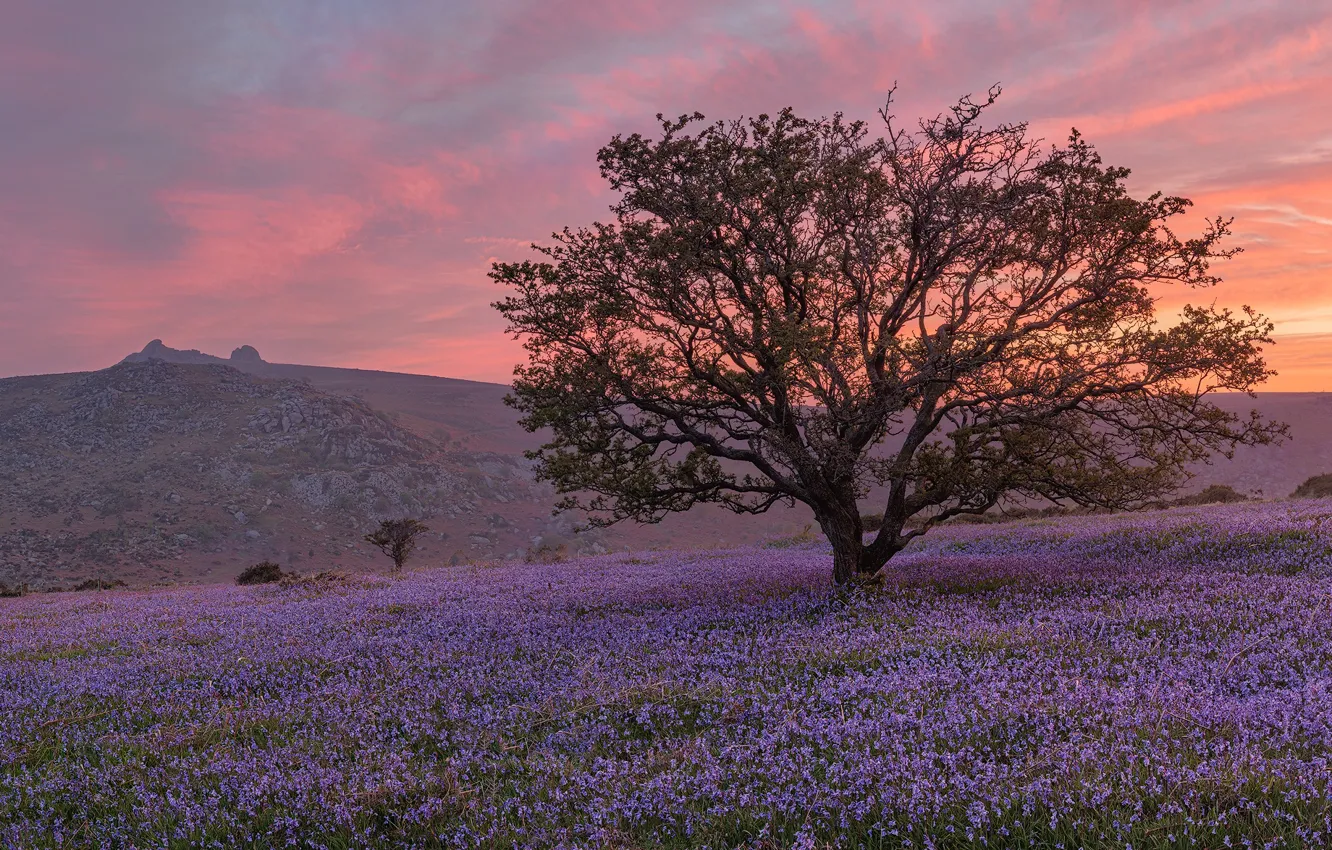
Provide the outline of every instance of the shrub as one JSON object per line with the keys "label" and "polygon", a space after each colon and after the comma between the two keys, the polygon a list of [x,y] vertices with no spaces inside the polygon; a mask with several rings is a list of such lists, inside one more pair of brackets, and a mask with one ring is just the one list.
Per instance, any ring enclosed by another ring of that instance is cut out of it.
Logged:
{"label": "shrub", "polygon": [[1179,506],[1191,506],[1248,501],[1248,497],[1236,491],[1228,485],[1212,484],[1197,493],[1176,499],[1173,504]]}
{"label": "shrub", "polygon": [[1324,475],[1313,476],[1307,479],[1296,488],[1291,495],[1294,498],[1319,498],[1332,497],[1332,474],[1322,474]]}
{"label": "shrub", "polygon": [[524,557],[524,561],[529,564],[551,564],[563,562],[568,559],[567,546],[563,543],[554,543],[546,542],[537,546],[528,548]]}
{"label": "shrub", "polygon": [[280,586],[285,589],[295,589],[316,592],[347,584],[348,580],[346,576],[336,571],[328,570],[309,575],[301,575],[294,573],[282,574],[280,581]]}
{"label": "shrub", "polygon": [[71,590],[76,591],[104,590],[127,586],[123,580],[115,579],[109,579],[91,578],[72,586]]}
{"label": "shrub", "polygon": [[110,488],[102,493],[100,497],[99,514],[103,518],[122,515],[126,513],[139,510],[142,506],[142,502],[137,493],[122,489]]}
{"label": "shrub", "polygon": [[284,574],[281,568],[277,563],[265,560],[245,569],[236,579],[237,585],[254,585],[278,582],[284,578]]}

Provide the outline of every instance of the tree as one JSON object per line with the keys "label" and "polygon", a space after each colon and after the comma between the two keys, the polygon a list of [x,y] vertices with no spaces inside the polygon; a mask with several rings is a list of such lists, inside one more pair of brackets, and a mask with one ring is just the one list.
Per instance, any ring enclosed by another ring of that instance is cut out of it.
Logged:
{"label": "tree", "polygon": [[393,560],[395,571],[400,570],[416,546],[416,538],[429,530],[427,526],[414,519],[383,520],[378,529],[364,537],[365,541],[375,546]]}
{"label": "tree", "polygon": [[[979,119],[1000,93],[996,86],[983,101],[967,98],[908,133],[884,107],[882,136],[871,137],[864,121],[798,118],[792,111],[708,125],[700,114],[662,121],[660,139],[615,136],[598,154],[602,175],[619,195],[613,223],[556,233],[537,261],[495,263],[490,276],[511,290],[496,306],[529,352],[508,400],[529,430],[549,428],[553,438],[533,454],[540,476],[566,495],[559,508],[587,510],[594,526],[630,519],[649,522],[706,501],[746,514],[797,501],[808,505],[833,547],[835,582],[875,573],[913,539],[952,516],[983,513],[1005,500],[1030,499],[1116,509],[1145,507],[1186,480],[1188,464],[1282,437],[1284,425],[1226,413],[1205,398],[1214,391],[1248,391],[1271,375],[1261,355],[1272,325],[1257,313],[1188,305],[1171,327],[1157,323],[1155,294],[1164,283],[1205,289],[1219,282],[1208,263],[1238,251],[1220,248],[1231,221],[1209,219],[1201,236],[1181,240],[1168,226],[1191,202],[1159,193],[1137,200],[1124,187],[1129,170],[1108,166],[1075,129],[1064,147],[1043,148],[1020,123],[985,128]],[[869,528],[862,526],[862,500],[882,516]]]}

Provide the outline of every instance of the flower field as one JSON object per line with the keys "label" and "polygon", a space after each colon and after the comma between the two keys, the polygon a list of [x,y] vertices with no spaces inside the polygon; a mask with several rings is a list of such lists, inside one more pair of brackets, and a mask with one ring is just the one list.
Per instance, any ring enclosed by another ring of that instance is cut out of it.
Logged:
{"label": "flower field", "polygon": [[944,528],[892,562],[894,577],[879,590],[833,593],[828,550],[819,545],[696,554],[613,555],[560,564],[461,566],[337,584],[42,595],[0,601],[0,845],[7,848],[532,847],[1303,847],[1332,843],[1332,503],[1308,501]]}

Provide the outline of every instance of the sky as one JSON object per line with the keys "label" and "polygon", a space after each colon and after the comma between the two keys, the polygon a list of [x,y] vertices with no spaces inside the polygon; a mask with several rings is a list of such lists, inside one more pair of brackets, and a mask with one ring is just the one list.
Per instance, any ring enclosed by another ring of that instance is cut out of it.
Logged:
{"label": "sky", "polygon": [[554,230],[608,219],[612,196],[598,175],[595,154],[615,133],[652,132],[655,113],[731,118],[793,107],[802,114],[872,119],[896,82],[895,114],[910,122],[999,82],[1005,90],[991,120],[1027,120],[1033,135],[1060,142],[1076,126],[1110,164],[1130,167],[1135,195],[1161,189],[1196,201],[1178,230],[1196,234],[1205,216],[1232,215],[1239,256],[1218,268],[1226,282],[1211,292],[1161,292],[1164,316],[1188,300],[1253,306],[1278,324],[1269,361],[1280,373],[1268,390],[1332,390],[1332,3],[1264,0],[969,0],[962,2],[709,0],[234,0],[188,4],[175,0],[0,0],[0,376],[100,369],[155,339],[224,356],[243,343],[272,361],[393,370],[504,382],[523,355],[490,305],[501,293],[485,275],[492,261],[520,259]]}

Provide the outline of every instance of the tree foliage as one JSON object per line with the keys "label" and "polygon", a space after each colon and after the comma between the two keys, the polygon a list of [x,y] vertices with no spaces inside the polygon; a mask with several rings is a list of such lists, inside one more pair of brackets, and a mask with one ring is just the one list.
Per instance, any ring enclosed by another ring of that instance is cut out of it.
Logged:
{"label": "tree foliage", "polygon": [[365,535],[364,540],[378,548],[393,561],[395,570],[400,570],[415,548],[417,537],[429,530],[427,526],[414,519],[395,519],[382,521],[379,528],[370,534]]}
{"label": "tree foliage", "polygon": [[[662,121],[660,139],[616,136],[598,155],[602,175],[619,195],[612,222],[556,233],[539,260],[495,264],[490,276],[511,290],[496,306],[525,345],[530,360],[516,370],[511,400],[530,430],[549,428],[553,438],[533,455],[541,476],[567,495],[560,507],[586,509],[595,525],[630,519],[651,522],[704,501],[749,514],[794,501],[808,504],[833,546],[836,581],[877,571],[913,538],[955,515],[982,513],[1007,498],[1031,498],[1116,509],[1142,507],[1175,490],[1190,464],[1241,445],[1272,442],[1283,430],[1258,416],[1236,417],[1206,400],[1214,391],[1249,391],[1271,374],[1261,355],[1272,325],[1253,311],[1189,305],[1173,325],[1157,322],[1156,295],[1166,283],[1206,289],[1219,282],[1209,264],[1238,250],[1220,247],[1231,222],[1210,219],[1199,236],[1182,239],[1168,226],[1191,202],[1159,193],[1137,200],[1126,189],[1127,169],[1108,166],[1075,130],[1064,147],[1044,148],[1020,123],[985,127],[980,118],[1000,92],[975,102],[969,98],[907,132],[883,109],[884,131],[872,137],[865,122],[777,115],[708,124],[700,114]],[[861,524],[863,501],[877,517],[874,528]]]}

